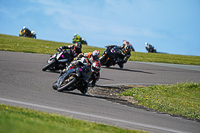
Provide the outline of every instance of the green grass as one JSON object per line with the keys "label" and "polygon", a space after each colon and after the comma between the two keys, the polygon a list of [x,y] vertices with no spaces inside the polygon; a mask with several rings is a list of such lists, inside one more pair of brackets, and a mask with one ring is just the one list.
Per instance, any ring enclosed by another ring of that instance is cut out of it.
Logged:
{"label": "green grass", "polygon": [[196,65],[200,65],[200,56],[193,56],[179,55],[169,54],[153,53],[144,53],[136,52],[132,52],[131,59],[132,61],[136,61],[151,62],[166,63],[175,64],[179,64]]}
{"label": "green grass", "polygon": [[188,117],[189,118],[196,119],[200,120],[200,83],[195,83],[189,82],[191,83],[179,83],[172,85],[161,85],[151,86],[139,88],[133,88],[122,93],[119,95],[128,96],[132,96],[138,103],[136,104],[142,105],[149,108],[154,109],[158,111],[165,112],[172,114],[175,114]]}
{"label": "green grass", "polygon": [[[0,50],[3,51],[12,51],[21,52],[36,53],[49,54],[53,54],[56,52],[56,48],[58,48],[64,45],[71,45],[70,43],[66,43],[49,41],[42,40],[29,38],[13,36],[0,34]],[[130,58],[129,59],[130,61],[134,61],[153,62],[167,63],[178,64],[199,65],[200,65],[200,56],[196,56],[176,55],[169,54],[151,53],[147,53],[135,52],[130,53],[132,54]],[[95,50],[96,49],[100,51],[102,54],[105,49],[105,48],[94,47],[83,45],[82,51],[83,53],[87,52],[91,52]]]}
{"label": "green grass", "polygon": [[142,131],[136,130],[129,130],[116,127],[107,125],[88,122],[81,120],[73,119],[69,117],[63,116],[56,114],[52,114],[33,110],[24,108],[16,107],[0,104],[0,133],[35,133],[39,132],[44,133],[142,133]]}
{"label": "green grass", "polygon": [[[62,46],[66,45],[73,45],[70,43],[64,43],[60,42],[48,41],[36,39],[24,37],[20,37],[7,35],[0,34],[0,50],[3,51],[13,51],[18,52],[35,53],[50,54],[54,54],[56,51],[56,49]],[[101,54],[105,49],[104,48],[100,48],[83,45],[82,50],[82,52],[86,53],[87,52],[91,52],[95,50],[96,49],[100,50]]]}

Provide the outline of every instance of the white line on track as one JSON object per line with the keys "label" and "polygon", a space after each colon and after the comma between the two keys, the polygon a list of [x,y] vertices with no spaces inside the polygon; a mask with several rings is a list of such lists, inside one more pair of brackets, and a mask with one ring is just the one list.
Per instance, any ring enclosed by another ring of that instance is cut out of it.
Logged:
{"label": "white line on track", "polygon": [[169,132],[181,133],[185,133],[182,131],[180,131],[172,129],[161,127],[156,126],[152,125],[149,125],[135,122],[129,121],[118,119],[112,118],[96,115],[84,113],[70,110],[62,109],[51,107],[46,106],[42,105],[35,104],[19,101],[9,99],[1,98],[0,97],[0,101],[9,102],[23,105],[27,105],[29,106],[41,108],[51,110],[63,112],[70,113],[78,115],[86,116],[96,118],[112,121],[119,122],[123,123],[130,124],[143,127],[155,129],[161,130]]}

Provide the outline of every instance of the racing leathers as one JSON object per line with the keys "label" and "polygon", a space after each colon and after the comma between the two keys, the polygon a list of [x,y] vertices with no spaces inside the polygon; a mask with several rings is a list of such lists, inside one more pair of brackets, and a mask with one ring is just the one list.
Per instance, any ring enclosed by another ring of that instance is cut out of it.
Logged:
{"label": "racing leathers", "polygon": [[[88,59],[88,63],[90,64],[92,70],[92,74],[89,83],[90,81],[93,88],[98,80],[99,80],[100,76],[100,70],[101,64],[99,60],[100,59],[94,60],[93,57],[92,52],[88,52],[90,53],[80,53],[77,57],[76,59],[79,60],[82,58],[87,58]],[[92,69],[96,66],[97,66],[98,64],[99,68],[94,70]]]}
{"label": "racing leathers", "polygon": [[62,49],[70,49],[72,52],[73,57],[77,57],[81,52],[82,54],[81,48],[78,48],[74,45],[70,45],[68,46],[63,46],[59,48]]}

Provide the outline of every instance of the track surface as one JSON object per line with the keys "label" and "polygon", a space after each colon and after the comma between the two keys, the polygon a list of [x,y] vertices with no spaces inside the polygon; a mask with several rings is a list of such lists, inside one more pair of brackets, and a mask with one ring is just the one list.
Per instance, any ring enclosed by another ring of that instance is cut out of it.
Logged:
{"label": "track surface", "polygon": [[[147,111],[110,102],[95,97],[88,94],[86,95],[81,95],[79,91],[76,91],[64,93],[59,93],[51,88],[52,83],[58,79],[58,73],[46,72],[40,71],[45,64],[50,55],[10,52],[0,51],[0,103],[30,108],[42,111],[57,113],[74,117],[75,118],[82,119],[95,122],[108,124],[131,129],[140,129],[152,132],[164,133],[165,132],[191,132],[196,133],[200,132],[200,123],[163,114],[159,114]],[[128,62],[122,70],[118,69],[118,66],[107,68],[103,67],[101,71],[101,78],[98,82],[99,86],[107,85],[107,86],[127,84],[139,84],[146,85],[153,84],[151,85],[160,84],[170,84],[187,81],[200,82],[200,66],[175,65],[156,63]]]}

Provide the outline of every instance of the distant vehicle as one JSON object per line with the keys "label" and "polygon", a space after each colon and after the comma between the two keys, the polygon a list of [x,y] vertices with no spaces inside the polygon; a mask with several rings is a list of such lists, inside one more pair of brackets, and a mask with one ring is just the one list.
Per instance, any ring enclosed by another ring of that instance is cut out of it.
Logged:
{"label": "distant vehicle", "polygon": [[36,36],[35,31],[31,31],[27,28],[24,26],[20,31],[19,36],[22,37],[26,37],[35,38],[36,40]]}
{"label": "distant vehicle", "polygon": [[151,45],[146,42],[145,43],[145,47],[149,54],[150,53],[157,53],[156,49]]}

